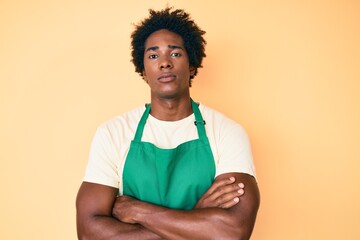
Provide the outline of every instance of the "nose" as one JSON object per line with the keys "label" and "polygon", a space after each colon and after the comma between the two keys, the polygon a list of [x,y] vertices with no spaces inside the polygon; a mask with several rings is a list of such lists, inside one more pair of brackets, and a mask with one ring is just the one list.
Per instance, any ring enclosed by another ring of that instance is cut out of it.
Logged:
{"label": "nose", "polygon": [[160,64],[160,69],[162,70],[167,69],[171,69],[173,66],[172,62],[170,58],[170,57],[165,56],[163,57],[162,58]]}

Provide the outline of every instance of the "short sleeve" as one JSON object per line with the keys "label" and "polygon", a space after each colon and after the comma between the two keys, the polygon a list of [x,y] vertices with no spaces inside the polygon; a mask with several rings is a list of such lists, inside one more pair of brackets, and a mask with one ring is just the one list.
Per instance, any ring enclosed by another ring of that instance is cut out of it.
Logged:
{"label": "short sleeve", "polygon": [[84,181],[94,183],[110,186],[115,188],[119,188],[119,183],[120,181],[118,173],[119,163],[117,154],[115,149],[115,145],[110,132],[107,126],[104,124],[97,128],[97,130],[92,141],[89,154],[89,158],[85,174]]}
{"label": "short sleeve", "polygon": [[253,176],[256,178],[255,168],[254,166],[251,148],[248,136],[242,126],[234,122],[231,124],[227,124],[222,126],[222,133],[220,138],[220,142],[218,151],[219,155],[219,160],[216,174],[217,176],[224,173],[233,172],[239,172],[248,174]]}

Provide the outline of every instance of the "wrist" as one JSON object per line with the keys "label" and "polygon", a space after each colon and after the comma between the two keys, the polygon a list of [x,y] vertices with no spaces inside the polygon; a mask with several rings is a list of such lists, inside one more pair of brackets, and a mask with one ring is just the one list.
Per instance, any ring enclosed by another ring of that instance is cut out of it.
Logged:
{"label": "wrist", "polygon": [[135,205],[132,207],[134,207],[134,211],[132,211],[132,216],[131,216],[134,222],[141,224],[146,220],[148,215],[152,213],[150,209],[151,205],[151,204],[145,202],[139,201],[137,201]]}
{"label": "wrist", "polygon": [[134,210],[133,220],[137,223],[146,226],[148,223],[152,221],[165,211],[168,209],[149,203],[140,201],[137,204],[135,212]]}

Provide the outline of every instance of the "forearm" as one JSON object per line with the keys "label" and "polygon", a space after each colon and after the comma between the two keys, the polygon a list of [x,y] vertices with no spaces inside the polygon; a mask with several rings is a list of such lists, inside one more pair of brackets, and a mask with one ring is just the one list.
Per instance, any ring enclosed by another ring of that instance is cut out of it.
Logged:
{"label": "forearm", "polygon": [[201,209],[197,209],[189,211],[184,211],[168,209],[152,205],[146,205],[144,211],[141,211],[136,215],[134,220],[148,229],[167,239],[240,239],[242,232],[241,223],[238,217],[233,215],[230,209],[213,208]]}
{"label": "forearm", "polygon": [[141,225],[165,239],[249,239],[245,237],[249,235],[247,230],[246,226],[242,227],[241,222],[242,218],[235,212],[236,206],[232,208],[227,209],[216,207],[202,208],[190,210],[176,210],[151,204],[146,202],[140,201],[127,196],[118,197],[117,203],[113,209],[113,216],[123,222]]}
{"label": "forearm", "polygon": [[162,238],[157,235],[139,224],[130,224],[121,222],[116,219],[112,217],[106,216],[92,216],[81,226],[78,225],[78,238],[81,240],[96,240],[100,239],[113,240],[118,240],[122,239],[131,240],[133,239],[136,240],[140,239],[145,240],[157,240]]}
{"label": "forearm", "polygon": [[118,190],[114,188],[98,184],[83,182],[79,190],[76,203],[77,213],[77,228],[78,238],[82,240],[112,240],[125,239],[129,240],[134,239],[154,240],[161,239],[159,236],[149,230],[138,224],[131,224],[120,221],[113,217],[111,213]]}
{"label": "forearm", "polygon": [[[241,180],[246,187],[245,194],[240,197],[231,207],[221,208],[222,204],[227,202],[231,199],[235,201],[233,197],[238,195],[233,195],[230,186],[230,198],[227,197],[228,192],[227,188],[220,188],[223,190],[208,191],[201,200],[200,208],[186,211],[170,209],[134,199],[128,196],[119,196],[115,202],[112,215],[117,219],[123,222],[140,224],[151,231],[166,239],[249,239],[253,229],[260,201],[259,191],[255,179],[247,174],[234,174],[237,180],[236,185]],[[212,198],[217,195],[217,192],[224,192],[227,194],[219,194],[223,199],[217,204],[218,200]]]}
{"label": "forearm", "polygon": [[[245,194],[240,197],[239,202],[230,208],[208,207],[186,211],[173,210],[157,206],[142,202],[138,202],[138,207],[135,207],[134,215],[135,223],[139,223],[148,229],[167,239],[249,239],[252,233],[255,223],[256,217],[260,202],[260,196],[258,187],[254,178],[250,175],[238,173],[233,173],[229,174],[224,174],[220,177],[226,178],[233,175],[236,179],[236,183],[244,183],[245,187]],[[206,203],[207,199],[211,199],[218,191],[211,193],[210,197],[206,197],[207,193],[205,194],[204,202]],[[224,192],[224,188],[221,189],[220,192]],[[213,186],[217,185],[214,182]]]}

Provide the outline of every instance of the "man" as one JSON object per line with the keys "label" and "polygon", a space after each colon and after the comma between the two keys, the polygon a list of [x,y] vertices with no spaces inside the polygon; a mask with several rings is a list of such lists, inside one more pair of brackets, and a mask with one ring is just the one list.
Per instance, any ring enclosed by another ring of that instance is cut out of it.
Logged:
{"label": "man", "polygon": [[190,96],[191,82],[201,65],[204,54],[205,41],[202,36],[205,32],[200,29],[183,10],[174,10],[167,8],[161,11],[150,10],[150,16],[138,25],[132,35],[132,57],[136,70],[151,88],[151,104],[136,108],[105,123],[98,128],[92,144],[86,174],[77,196],[77,227],[79,239],[250,239],[259,205],[259,192],[256,181],[249,142],[245,132],[238,124],[216,111],[193,101]]}

